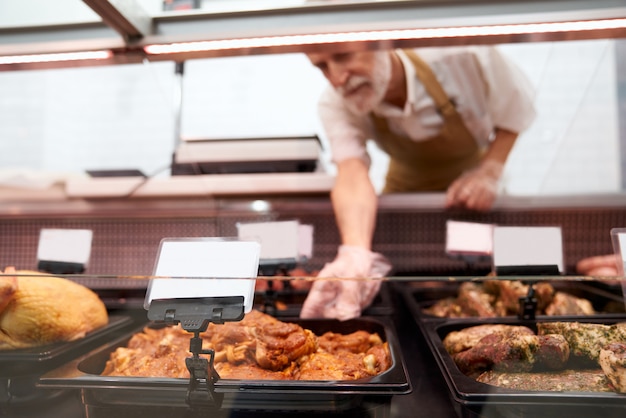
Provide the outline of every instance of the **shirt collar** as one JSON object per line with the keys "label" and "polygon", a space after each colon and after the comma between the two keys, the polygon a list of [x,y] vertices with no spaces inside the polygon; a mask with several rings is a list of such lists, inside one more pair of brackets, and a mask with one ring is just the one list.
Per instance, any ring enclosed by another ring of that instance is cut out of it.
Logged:
{"label": "shirt collar", "polygon": [[[395,51],[399,57],[404,68],[406,85],[407,90],[406,94],[407,100],[404,108],[401,113],[406,114],[410,113],[413,107],[415,100],[411,92],[415,91],[416,75],[415,69],[411,61],[402,50],[398,49]],[[398,108],[382,102],[375,110],[375,113],[380,114],[398,113]]]}

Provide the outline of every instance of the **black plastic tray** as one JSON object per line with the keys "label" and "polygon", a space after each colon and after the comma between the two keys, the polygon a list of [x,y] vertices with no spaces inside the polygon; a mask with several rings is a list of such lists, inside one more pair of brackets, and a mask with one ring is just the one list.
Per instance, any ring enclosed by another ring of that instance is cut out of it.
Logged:
{"label": "black plastic tray", "polygon": [[[440,300],[450,297],[456,297],[462,282],[457,281],[451,282],[443,281],[441,282],[422,282],[407,284],[396,284],[415,319],[419,322],[427,322],[432,321],[441,322],[450,319],[434,316],[423,311]],[[589,300],[597,313],[592,316],[601,318],[605,317],[610,318],[622,315],[626,316],[626,312],[623,296],[579,281],[564,281],[549,281],[555,290],[567,293],[574,296],[584,298]],[[570,317],[570,315],[564,316],[554,316],[538,315],[537,318],[549,318]]]}
{"label": "black plastic tray", "polygon": [[[465,375],[460,371],[443,345],[443,340],[448,333],[477,325],[477,320],[465,319],[451,319],[444,323],[431,322],[423,324],[426,339],[448,385],[452,399],[461,405],[464,416],[497,417],[551,417],[566,413],[562,416],[604,416],[626,416],[626,394],[607,392],[563,392],[541,391],[525,391],[503,388],[478,382],[474,379]],[[526,325],[536,330],[536,322],[550,322],[566,320],[548,317],[534,321],[524,321],[514,318],[492,318],[480,320],[481,324],[493,324]],[[609,320],[588,317],[567,320],[582,322],[611,324],[620,321],[619,319]]]}
{"label": "black plastic tray", "polygon": [[80,356],[99,346],[110,339],[117,337],[131,327],[133,323],[130,317],[110,315],[108,325],[90,333],[83,338],[75,341],[56,343],[42,346],[23,349],[0,351],[0,403],[19,403],[46,397],[53,394],[39,390],[36,385],[40,376],[49,371],[64,364],[72,359]]}
{"label": "black plastic tray", "polygon": [[71,359],[85,353],[117,335],[112,335],[118,331],[123,330],[132,325],[131,317],[110,315],[107,325],[88,334],[79,340],[68,342],[62,342],[30,348],[0,351],[0,377],[12,377],[36,374],[57,367]]}
{"label": "black plastic tray", "polygon": [[[298,323],[319,335],[327,331],[346,333],[362,330],[377,333],[388,342],[392,358],[392,368],[377,376],[353,381],[285,381],[220,379],[215,384],[215,392],[224,394],[223,409],[273,411],[329,411],[346,410],[356,407],[369,399],[375,401],[388,398],[392,395],[409,393],[411,389],[399,346],[391,323],[383,318],[360,318],[343,322],[334,320],[303,320],[294,318],[289,321]],[[40,386],[50,388],[82,388],[84,405],[89,409],[112,413],[111,409],[132,407],[144,410],[156,410],[163,408],[185,409],[189,407],[185,399],[189,383],[188,379],[99,376],[110,354],[119,346],[125,346],[132,335],[141,330],[143,326],[43,376],[39,382]]]}

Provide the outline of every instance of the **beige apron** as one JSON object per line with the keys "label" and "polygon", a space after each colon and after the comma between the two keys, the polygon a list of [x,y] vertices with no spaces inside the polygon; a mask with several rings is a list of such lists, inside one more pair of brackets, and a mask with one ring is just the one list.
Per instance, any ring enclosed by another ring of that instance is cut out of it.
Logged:
{"label": "beige apron", "polygon": [[378,137],[378,144],[390,157],[384,193],[421,191],[444,191],[451,183],[466,170],[477,165],[483,153],[463,122],[461,117],[443,90],[429,66],[411,50],[404,51],[414,64],[417,76],[424,85],[427,92],[433,99],[445,123],[438,135],[419,142],[416,142],[405,136],[392,133],[389,128],[386,119],[372,114],[374,124]]}

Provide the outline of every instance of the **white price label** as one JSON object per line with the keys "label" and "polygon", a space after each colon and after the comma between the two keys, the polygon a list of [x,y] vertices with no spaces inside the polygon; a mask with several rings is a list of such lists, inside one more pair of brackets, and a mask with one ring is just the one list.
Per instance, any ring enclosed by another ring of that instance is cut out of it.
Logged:
{"label": "white price label", "polygon": [[[624,276],[626,271],[626,228],[613,228],[610,232],[611,237],[613,246],[614,252],[619,259],[618,271],[619,275]],[[626,282],[623,282],[624,291],[626,292]],[[626,298],[626,293],[624,293],[624,294]]]}
{"label": "white price label", "polygon": [[447,221],[446,246],[446,253],[451,254],[491,255],[493,250],[493,233],[494,225],[468,222],[452,221]]}
{"label": "white price label", "polygon": [[564,270],[563,261],[563,249],[561,227],[507,227],[495,226],[493,239],[494,247],[493,261],[496,268],[501,267],[546,266],[556,266],[561,274]]}
{"label": "white price label", "polygon": [[72,263],[78,263],[86,266],[90,257],[93,233],[91,230],[75,229],[42,229],[40,232],[37,254],[37,259],[41,261],[46,261]]}
{"label": "white price label", "polygon": [[144,305],[145,309],[149,309],[150,302],[154,299],[166,299],[238,296],[244,296],[245,312],[249,312],[252,308],[261,247],[259,242],[224,238],[167,238],[161,242],[154,275],[159,277],[151,280]]}
{"label": "white price label", "polygon": [[258,240],[261,244],[261,253],[260,258],[264,260],[279,259],[292,259],[297,260],[299,256],[299,242],[300,228],[299,221],[277,221],[273,222],[241,223],[237,223],[238,233],[238,237],[242,239],[253,239]]}

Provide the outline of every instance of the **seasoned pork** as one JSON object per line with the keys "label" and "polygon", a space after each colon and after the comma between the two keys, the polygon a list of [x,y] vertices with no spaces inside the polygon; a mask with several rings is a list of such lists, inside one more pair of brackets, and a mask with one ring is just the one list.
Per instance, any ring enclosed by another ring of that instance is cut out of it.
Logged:
{"label": "seasoned pork", "polygon": [[533,335],[534,333],[530,328],[523,326],[515,326],[500,324],[483,324],[462,329],[462,330],[450,332],[443,340],[443,344],[448,353],[455,354],[469,349],[475,346],[484,337],[491,334],[498,333],[505,335]]}
{"label": "seasoned pork", "polygon": [[463,282],[459,289],[459,293],[456,301],[463,312],[467,313],[468,316],[489,317],[495,317],[496,313],[492,306],[493,297],[482,290],[481,286],[471,282]]}
{"label": "seasoned pork", "polygon": [[556,292],[553,300],[551,304],[545,308],[546,315],[554,316],[555,315],[592,315],[596,313],[590,301],[586,299],[581,298],[561,292]]}
{"label": "seasoned pork", "polygon": [[569,322],[541,322],[537,324],[539,335],[554,334],[563,335],[567,341],[572,355],[584,357],[597,362],[602,348],[613,342],[622,342],[626,341],[626,324],[617,324],[609,325],[589,323]]}
{"label": "seasoned pork", "polygon": [[[520,307],[520,299],[528,295],[529,285],[516,281],[499,279],[497,280],[487,280],[481,283],[467,282],[462,283],[456,296],[442,299],[424,309],[424,313],[434,316],[451,318],[458,317],[494,317],[518,315]],[[534,296],[537,301],[537,315],[593,315],[595,311],[590,301],[562,292],[557,292],[551,284],[546,282],[538,282],[533,284]]]}
{"label": "seasoned pork", "polygon": [[[502,280],[489,280],[484,282],[485,291],[493,294],[496,299],[495,306],[499,316],[503,316],[516,314],[519,310],[520,304],[519,299],[527,296],[529,289],[529,285],[524,284],[520,281]],[[552,301],[554,293],[554,288],[548,283],[543,282],[533,283],[533,288],[537,302],[537,309],[541,313]]]}
{"label": "seasoned pork", "polygon": [[544,367],[554,369],[562,369],[569,357],[569,348],[564,338],[558,335],[539,336],[522,332],[495,332],[484,337],[471,348],[453,355],[453,358],[460,371],[469,376],[476,376],[487,370],[491,370],[511,372],[527,372],[536,367]]}
{"label": "seasoned pork", "polygon": [[612,392],[606,376],[599,370],[589,369],[587,370],[566,370],[551,372],[524,372],[516,373],[492,371],[486,371],[476,378],[476,381],[500,387],[518,390],[537,391],[556,391],[560,392],[571,391],[579,391]]}
{"label": "seasoned pork", "polygon": [[108,323],[108,315],[105,305],[95,293],[86,287],[67,279],[25,271],[16,272],[14,268],[7,268],[5,274],[17,273],[15,276],[0,276],[0,350],[8,350],[34,347],[57,342],[73,341],[82,338],[88,333],[104,326]]}
{"label": "seasoned pork", "polygon": [[599,363],[603,371],[614,388],[617,392],[626,393],[626,341],[622,342],[617,342],[609,344],[600,350],[599,359]]}

